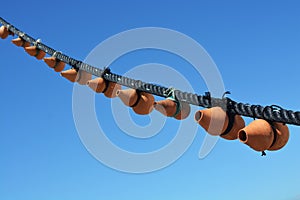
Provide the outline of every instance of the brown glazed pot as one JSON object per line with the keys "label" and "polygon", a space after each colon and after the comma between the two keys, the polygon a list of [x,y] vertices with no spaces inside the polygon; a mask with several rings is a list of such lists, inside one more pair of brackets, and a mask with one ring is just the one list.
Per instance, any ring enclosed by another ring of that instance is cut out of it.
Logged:
{"label": "brown glazed pot", "polygon": [[100,77],[98,78],[96,78],[88,81],[87,84],[92,90],[98,93],[102,93],[105,89],[106,87],[106,83],[104,79]]}
{"label": "brown glazed pot", "polygon": [[31,43],[27,42],[21,38],[15,38],[17,39],[13,39],[12,42],[14,44],[17,46],[22,47],[28,47],[31,45],[29,44]]}
{"label": "brown glazed pot", "polygon": [[289,131],[288,126],[282,123],[274,122],[273,124],[277,132],[276,141],[274,143],[268,150],[273,151],[278,150],[284,147],[287,143],[289,139]]}
{"label": "brown glazed pot", "polygon": [[39,49],[38,50],[36,46],[28,46],[30,47],[25,47],[25,51],[30,55],[35,57],[39,60],[41,60],[44,56],[45,58],[46,53],[43,51]]}
{"label": "brown glazed pot", "polygon": [[[180,102],[179,109],[179,113],[177,110],[177,102],[169,99],[165,99],[157,102],[154,102],[154,109],[155,109],[160,112],[164,115],[168,117],[173,117],[179,120],[181,120],[187,118],[190,113],[190,105],[184,102]],[[178,112],[177,114],[175,113]]]}
{"label": "brown glazed pot", "polygon": [[50,57],[42,59],[44,60],[44,61],[49,67],[54,68],[54,69],[56,72],[60,72],[64,69],[65,65],[65,63],[56,59],[55,57]]}
{"label": "brown glazed pot", "polygon": [[[116,94],[126,106],[128,106],[132,107],[133,111],[138,114],[143,115],[149,114],[153,109],[154,102],[154,98],[153,95],[149,94],[150,93],[140,92],[139,94],[133,89],[128,89],[126,90],[118,90]],[[140,97],[137,96],[140,95]]]}
{"label": "brown glazed pot", "polygon": [[8,29],[4,26],[1,26],[0,29],[0,36],[2,39],[6,39],[8,37],[9,33]]}
{"label": "brown glazed pot", "polygon": [[229,119],[226,113],[222,108],[218,107],[213,107],[208,109],[197,111],[195,114],[195,119],[198,123],[200,125],[210,134],[216,136],[218,135],[225,139],[232,140],[234,140],[238,138],[238,131],[243,128],[245,127],[245,123],[241,116],[237,115],[235,115],[234,121],[233,125],[231,129],[227,134],[223,135],[222,134],[227,128],[229,121]]}
{"label": "brown glazed pot", "polygon": [[274,138],[274,134],[272,129],[270,125],[267,121],[261,119],[257,119],[257,120],[252,121],[249,125],[239,131],[238,136],[241,142],[245,143],[253,149],[257,151],[264,151],[268,149],[269,149],[273,142]]}

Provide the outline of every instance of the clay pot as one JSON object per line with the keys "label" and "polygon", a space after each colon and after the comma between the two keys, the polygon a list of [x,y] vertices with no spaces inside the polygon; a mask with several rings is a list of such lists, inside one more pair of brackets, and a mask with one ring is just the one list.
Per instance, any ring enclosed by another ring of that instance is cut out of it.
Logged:
{"label": "clay pot", "polygon": [[[128,106],[132,107],[133,111],[138,114],[143,115],[149,114],[153,109],[154,102],[154,98],[151,94],[143,92],[138,93],[136,90],[132,89],[129,89],[125,90],[118,90],[116,94],[126,106]],[[139,94],[140,96],[140,97],[138,96]]]}
{"label": "clay pot", "polygon": [[154,109],[155,109],[160,112],[164,115],[168,117],[173,117],[179,120],[181,120],[187,118],[190,113],[190,106],[189,104],[184,102],[180,102],[180,103],[173,100],[167,99],[164,100],[156,102],[154,102]]}
{"label": "clay pot", "polygon": [[136,106],[132,107],[133,111],[137,114],[144,115],[151,113],[153,109],[154,101],[155,101],[153,95],[152,95],[148,93],[142,92],[139,94],[141,95]]}
{"label": "clay pot", "polygon": [[27,46],[29,47],[25,47],[25,51],[30,55],[35,57],[39,60],[41,60],[44,56],[45,58],[46,53],[43,51],[39,49],[35,46]]}
{"label": "clay pot", "polygon": [[78,73],[78,77],[77,82],[82,85],[86,85],[88,81],[92,79],[92,74],[89,74],[88,72],[81,70],[79,70]]}
{"label": "clay pot", "polygon": [[229,119],[226,112],[221,108],[219,107],[213,107],[208,109],[197,111],[195,114],[195,119],[198,123],[200,125],[210,134],[216,136],[218,135],[225,139],[232,140],[234,140],[238,138],[238,131],[243,128],[245,127],[245,123],[241,116],[237,115],[234,116],[234,121],[233,125],[231,129],[228,133],[224,134],[223,134],[227,128],[228,127]]}
{"label": "clay pot", "polygon": [[239,115],[235,115],[234,118],[234,122],[232,127],[230,131],[227,134],[219,135],[223,138],[229,140],[234,140],[238,138],[238,134],[239,130],[245,127],[245,122],[241,116]]}
{"label": "clay pot", "polygon": [[61,71],[61,76],[65,77],[67,79],[72,82],[77,82],[82,85],[86,85],[89,80],[90,80],[92,75],[84,71],[80,70],[77,72],[73,67],[72,69],[66,70],[62,72]]}
{"label": "clay pot", "polygon": [[109,82],[107,88],[104,93],[105,96],[109,98],[114,98],[118,95],[116,95],[117,91],[121,89],[121,85],[118,84],[113,82]]}
{"label": "clay pot", "polygon": [[15,36],[14,35],[14,33],[9,31],[7,27],[3,26],[1,26],[0,29],[0,36],[2,39],[6,39],[8,36],[9,35]]}
{"label": "clay pot", "polygon": [[191,109],[190,104],[189,104],[185,102],[180,102],[180,112],[173,118],[180,120],[187,118],[189,116]]}
{"label": "clay pot", "polygon": [[167,99],[164,100],[155,102],[154,103],[154,109],[158,111],[164,115],[168,117],[170,117],[174,116],[177,110],[177,103],[174,101]]}
{"label": "clay pot", "polygon": [[273,124],[277,132],[276,139],[276,141],[274,143],[268,150],[273,151],[278,150],[284,147],[287,143],[289,139],[289,130],[287,126],[285,124],[281,123],[274,122]]}
{"label": "clay pot", "polygon": [[9,33],[8,29],[4,26],[1,26],[0,29],[0,37],[3,39],[7,38],[9,34]]}
{"label": "clay pot", "polygon": [[274,150],[278,150],[282,148],[287,142],[289,137],[289,132],[287,126],[282,124],[283,123],[273,123],[277,133],[276,137],[276,141],[274,141],[274,133],[272,128],[270,124],[266,121],[262,119],[257,119],[252,122],[247,126],[239,131],[238,136],[241,142],[245,143],[253,149],[257,151]]}
{"label": "clay pot", "polygon": [[54,57],[50,57],[42,59],[44,60],[44,61],[49,67],[54,68],[55,71],[57,72],[61,72],[64,68],[65,67],[65,63],[59,60]]}
{"label": "clay pot", "polygon": [[131,89],[128,89],[124,90],[118,90],[116,93],[116,94],[126,106],[132,107],[136,102],[138,99],[138,95],[136,91],[137,90]]}
{"label": "clay pot", "polygon": [[69,69],[61,72],[61,76],[67,79],[72,82],[76,82],[77,80],[77,72],[76,70],[72,68],[73,69]]}
{"label": "clay pot", "polygon": [[31,45],[29,44],[31,43],[27,42],[21,38],[15,38],[17,39],[13,39],[12,42],[14,44],[17,46],[22,47],[28,47]]}
{"label": "clay pot", "polygon": [[87,84],[91,89],[98,93],[102,93],[105,89],[107,85],[106,84],[105,80],[103,78],[99,77],[100,78],[93,79],[88,81]]}
{"label": "clay pot", "polygon": [[117,91],[121,89],[121,85],[120,85],[116,83],[107,81],[107,83],[104,79],[100,77],[92,80],[90,80],[87,83],[87,84],[91,89],[98,93],[104,93],[105,96],[109,98],[113,98],[117,96]]}

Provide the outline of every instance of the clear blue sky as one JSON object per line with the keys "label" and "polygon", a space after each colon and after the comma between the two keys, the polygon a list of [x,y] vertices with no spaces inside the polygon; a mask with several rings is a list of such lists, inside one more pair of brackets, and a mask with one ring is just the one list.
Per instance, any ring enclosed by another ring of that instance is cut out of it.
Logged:
{"label": "clear blue sky", "polygon": [[[199,160],[198,155],[199,149],[206,133],[200,127],[192,145],[180,159],[167,168],[149,174],[133,174],[120,172],[109,168],[98,161],[89,153],[81,142],[74,124],[72,112],[72,85],[52,71],[43,63],[25,54],[21,48],[16,48],[8,39],[0,41],[0,75],[1,99],[0,128],[0,198],[7,200],[25,199],[64,200],[125,199],[220,199],[295,200],[300,199],[300,162],[298,152],[300,152],[300,127],[290,126],[291,139],[284,149],[277,152],[269,152],[267,156],[263,157],[238,141],[219,140],[212,152],[205,159]],[[1,17],[33,36],[73,57],[83,60],[94,47],[110,36],[129,29],[141,27],[163,27],[182,32],[199,42],[209,53],[218,66],[227,90],[231,91],[231,98],[238,101],[264,105],[277,104],[289,109],[300,110],[299,102],[300,48],[300,26],[299,1],[294,0],[280,1],[232,1],[157,1],[120,1],[55,1],[28,1],[24,2],[6,1],[1,2]],[[202,80],[193,79],[192,71],[181,69],[188,66],[179,66],[177,58],[163,54],[151,57],[144,52],[138,53],[135,58],[133,53],[114,63],[115,72],[124,73],[135,65],[151,62],[161,62],[185,72],[196,92],[203,94],[206,90]],[[141,142],[127,137],[122,131],[114,127],[115,123],[106,120],[106,125],[114,128],[109,137],[122,147],[132,150],[132,145],[138,145],[136,151],[143,151],[143,145],[152,150],[158,146],[151,139]],[[161,133],[161,143],[167,143],[174,135],[171,128]],[[101,105],[109,105],[109,100],[99,95],[96,99],[97,108]],[[170,120],[171,125],[178,126],[178,121]],[[133,117],[141,123],[145,117]],[[149,51],[150,56],[156,54]],[[247,123],[252,119],[245,119]]]}

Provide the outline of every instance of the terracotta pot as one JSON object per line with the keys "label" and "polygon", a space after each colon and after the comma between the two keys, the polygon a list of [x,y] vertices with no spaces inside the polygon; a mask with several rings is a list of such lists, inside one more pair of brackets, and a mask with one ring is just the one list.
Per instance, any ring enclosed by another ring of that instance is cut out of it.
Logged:
{"label": "terracotta pot", "polygon": [[1,26],[0,29],[0,37],[3,39],[7,38],[9,34],[9,33],[8,29],[4,26]]}
{"label": "terracotta pot", "polygon": [[113,82],[109,82],[107,88],[104,93],[105,96],[109,98],[115,98],[117,96],[116,93],[117,91],[121,89],[121,85],[118,84]]}
{"label": "terracotta pot", "polygon": [[[164,115],[168,117],[173,117],[179,120],[181,120],[187,118],[190,113],[190,105],[184,102],[180,102],[179,107],[177,106],[178,102],[169,99],[165,99],[165,100],[154,102],[154,109],[155,109],[160,112]],[[177,115],[176,113],[177,111]]]}
{"label": "terracotta pot", "polygon": [[241,116],[240,115],[236,115],[235,114],[234,121],[233,125],[231,129],[227,134],[221,135],[220,136],[225,139],[230,140],[234,140],[238,138],[238,133],[241,129],[245,127],[245,122]]}
{"label": "terracotta pot", "polygon": [[28,46],[30,47],[25,47],[25,51],[30,55],[35,57],[39,60],[41,60],[44,56],[45,58],[46,53],[43,51],[39,49],[35,46]]}
{"label": "terracotta pot", "polygon": [[78,79],[76,80],[79,84],[84,85],[86,85],[88,81],[92,79],[92,74],[89,74],[88,72],[81,70],[79,70],[78,73]]}
{"label": "terracotta pot", "polygon": [[257,120],[252,121],[249,125],[239,131],[238,136],[241,142],[245,143],[253,149],[257,151],[264,151],[268,149],[269,149],[273,142],[274,138],[274,134],[272,129],[270,125],[267,121],[261,119],[257,119]]}
{"label": "terracotta pot", "polygon": [[137,114],[144,115],[151,113],[153,109],[154,101],[155,101],[153,95],[149,94],[150,93],[141,92],[140,95],[141,95],[138,101],[136,106],[132,107],[133,111]]}
{"label": "terracotta pot", "polygon": [[195,119],[198,123],[200,125],[210,134],[213,135],[219,135],[223,133],[225,131],[228,124],[228,118],[225,111],[222,108],[218,107],[215,107],[207,109],[198,111],[195,114]]}
{"label": "terracotta pot", "polygon": [[189,116],[191,109],[190,104],[189,104],[185,102],[180,102],[180,112],[173,118],[180,120],[187,118]]}
{"label": "terracotta pot", "polygon": [[51,68],[54,68],[56,66],[57,62],[56,58],[52,57],[47,57],[43,59],[46,64]]}
{"label": "terracotta pot", "polygon": [[61,76],[67,79],[72,82],[76,82],[77,80],[77,72],[76,70],[72,68],[73,69],[69,69],[61,72]]}
{"label": "terracotta pot", "polygon": [[12,42],[14,44],[17,46],[22,47],[28,47],[31,45],[29,44],[31,43],[27,42],[21,38],[15,38],[17,39],[13,39]]}
{"label": "terracotta pot", "polygon": [[208,109],[197,111],[195,114],[195,119],[198,123],[200,125],[210,134],[216,136],[220,136],[225,139],[232,140],[237,139],[238,137],[238,131],[243,128],[245,127],[245,123],[241,116],[237,115],[235,115],[234,121],[233,125],[231,129],[227,134],[223,135],[222,135],[228,127],[229,119],[226,112],[221,108],[219,107],[213,107]]}
{"label": "terracotta pot", "polygon": [[87,84],[91,89],[98,93],[102,93],[105,89],[106,87],[106,83],[104,79],[100,77],[98,78],[96,78],[88,81]]}
{"label": "terracotta pot", "polygon": [[44,58],[44,61],[49,67],[54,68],[54,69],[56,72],[60,72],[64,69],[65,65],[65,63],[56,59],[55,57],[47,57],[49,58]]}
{"label": "terracotta pot", "polygon": [[268,149],[268,150],[273,151],[278,150],[284,147],[287,143],[289,139],[289,131],[288,127],[284,124],[282,123],[274,122],[273,124],[276,130],[277,134],[275,138],[274,144],[269,148]]}
{"label": "terracotta pot", "polygon": [[121,85],[111,82],[107,81],[107,82],[102,78],[101,77],[91,80],[88,81],[87,84],[91,89],[98,93],[104,93],[105,96],[109,98],[113,98],[117,96],[116,95],[117,91],[121,89]]}
{"label": "terracotta pot", "polygon": [[67,79],[72,82],[77,82],[82,85],[86,85],[89,80],[90,80],[92,75],[84,71],[80,70],[78,72],[73,68],[62,72],[61,71],[61,76],[65,77]]}
{"label": "terracotta pot", "polygon": [[[143,115],[149,114],[153,109],[154,102],[154,98],[153,95],[149,94],[150,93],[141,92],[138,94],[134,89],[128,89],[126,90],[118,90],[116,94],[126,106],[128,106],[132,107],[133,111],[138,114]],[[139,95],[141,96],[139,97],[138,95]]]}
{"label": "terracotta pot", "polygon": [[125,90],[120,90],[116,91],[116,94],[121,100],[125,105],[130,107],[134,105],[138,99],[138,95],[136,91],[137,90],[131,89],[127,89]]}

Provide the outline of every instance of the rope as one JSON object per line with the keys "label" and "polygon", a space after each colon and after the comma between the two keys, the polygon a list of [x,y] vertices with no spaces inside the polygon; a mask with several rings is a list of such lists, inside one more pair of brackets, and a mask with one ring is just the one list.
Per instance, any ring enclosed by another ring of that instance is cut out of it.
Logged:
{"label": "rope", "polygon": [[[264,119],[271,122],[279,122],[300,126],[300,111],[295,111],[283,109],[277,106],[277,109],[274,109],[274,106],[268,106],[254,105],[239,103],[227,97],[221,98],[214,98],[207,94],[203,95],[194,94],[178,90],[174,90],[174,97],[179,101],[206,108],[218,106],[234,115],[239,115],[247,117]],[[109,71],[104,73],[104,68],[103,70],[82,62],[62,53],[54,53],[59,52],[41,42],[40,42],[27,34],[21,31],[0,17],[0,23],[5,26],[12,33],[16,35],[25,41],[36,45],[37,49],[44,51],[47,55],[53,56],[55,55],[56,59],[61,61],[69,65],[77,70],[82,70],[95,76],[104,78],[107,81],[114,82],[127,87],[158,96],[166,98],[168,97],[166,92],[169,88],[159,85],[145,82],[116,74]]]}

